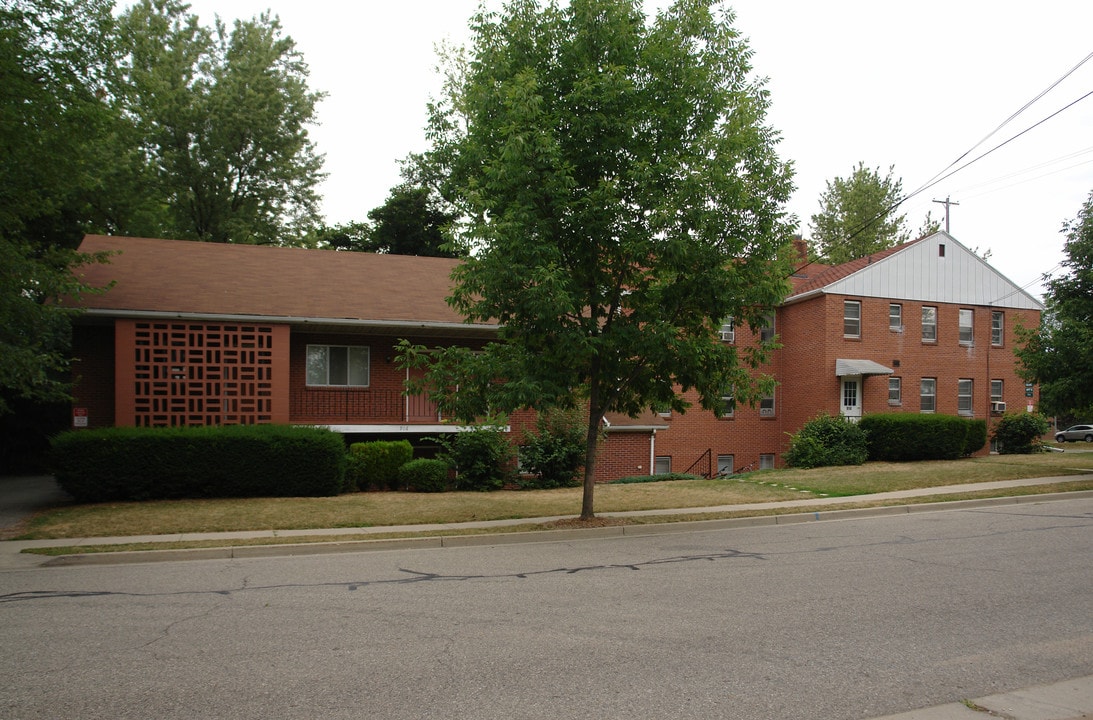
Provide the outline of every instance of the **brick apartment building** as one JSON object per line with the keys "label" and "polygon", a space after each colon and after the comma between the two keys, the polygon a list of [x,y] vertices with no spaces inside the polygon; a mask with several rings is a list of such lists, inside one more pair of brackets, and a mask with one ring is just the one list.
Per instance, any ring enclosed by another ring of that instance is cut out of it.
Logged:
{"label": "brick apartment building", "polygon": [[[87,235],[80,250],[113,253],[110,264],[81,267],[84,281],[110,290],[81,297],[84,312],[74,331],[75,417],[86,427],[284,423],[325,425],[352,438],[406,438],[412,441],[460,429],[444,421],[426,398],[403,395],[406,372],[393,364],[395,346],[403,338],[426,345],[481,344],[496,336],[497,325],[464,323],[445,301],[456,260]],[[683,415],[608,416],[607,437],[596,475],[602,480],[654,471],[713,473],[777,465],[790,433],[819,412],[848,415],[895,410],[996,418],[1003,405],[1022,409],[1033,402],[1016,374],[1012,349],[1016,325],[1037,326],[1042,306],[945,233],[939,234],[834,268],[808,264],[793,279],[794,288],[764,332],[776,332],[782,345],[765,371],[779,380],[776,392],[757,407],[736,406],[728,396],[719,415],[696,410]],[[753,343],[751,331],[725,323],[722,342]],[[534,417],[526,411],[511,417],[515,440]]]}

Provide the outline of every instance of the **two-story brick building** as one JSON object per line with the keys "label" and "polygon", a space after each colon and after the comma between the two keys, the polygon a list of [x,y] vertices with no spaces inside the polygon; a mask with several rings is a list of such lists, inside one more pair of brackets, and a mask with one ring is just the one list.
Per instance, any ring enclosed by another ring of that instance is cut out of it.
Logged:
{"label": "two-story brick building", "polygon": [[[794,289],[776,311],[773,329],[782,345],[765,371],[779,381],[775,393],[758,407],[734,407],[728,399],[723,417],[712,419],[707,412],[669,418],[670,430],[657,435],[659,467],[683,472],[701,458],[708,457],[715,470],[773,467],[787,447],[789,435],[819,413],[857,418],[864,414],[895,411],[943,413],[994,421],[1006,410],[1030,410],[1037,402],[1018,375],[1013,351],[1017,327],[1037,328],[1043,306],[951,236],[942,232],[837,266],[803,264],[791,280]],[[723,341],[754,342],[749,329],[735,328],[734,337]]]}
{"label": "two-story brick building", "polygon": [[[84,266],[80,273],[91,286],[114,285],[106,292],[80,298],[86,311],[75,329],[75,404],[87,425],[169,426],[267,422],[326,425],[353,438],[404,437],[412,440],[460,429],[443,420],[428,399],[403,394],[406,371],[394,365],[394,348],[401,338],[428,345],[481,344],[496,336],[497,325],[465,323],[445,302],[456,260],[88,235],[81,250],[114,253],[109,264]],[[1015,372],[1012,345],[1016,325],[1036,326],[1042,306],[949,236],[942,233],[841,266],[803,266],[767,332],[777,332],[782,345],[765,371],[779,380],[776,392],[757,407],[738,406],[727,396],[722,414],[695,411],[672,417],[651,412],[640,418],[606,417],[608,437],[596,474],[601,479],[666,470],[706,473],[776,465],[790,433],[819,411],[850,416],[895,409],[993,418],[1003,403],[1015,408],[1030,403]],[[753,343],[750,330],[726,325],[722,342]],[[533,417],[527,412],[512,415],[512,430],[517,436]]]}

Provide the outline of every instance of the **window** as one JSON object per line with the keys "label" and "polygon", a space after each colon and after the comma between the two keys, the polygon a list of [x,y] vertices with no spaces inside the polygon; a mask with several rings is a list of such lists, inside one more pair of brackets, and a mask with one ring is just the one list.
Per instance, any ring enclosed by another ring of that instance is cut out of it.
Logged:
{"label": "window", "polygon": [[973,415],[973,379],[958,379],[958,385],[957,398],[958,414],[963,415]]}
{"label": "window", "polygon": [[935,411],[936,407],[936,378],[922,378],[920,386],[920,411],[924,413],[931,413]]}
{"label": "window", "polygon": [[769,395],[761,398],[759,407],[760,417],[775,417],[775,398],[773,392]]}
{"label": "window", "polygon": [[342,386],[365,387],[369,385],[369,374],[370,352],[368,347],[349,346],[308,345],[306,351],[306,366],[307,386]]}
{"label": "window", "polygon": [[721,418],[730,418],[734,416],[735,410],[735,399],[733,395],[723,395],[721,398],[721,405],[719,413]]}
{"label": "window", "polygon": [[995,346],[1002,346],[1004,339],[1004,313],[1000,311],[992,311],[991,316],[991,344]]}
{"label": "window", "polygon": [[760,340],[763,342],[768,342],[773,340],[776,333],[775,326],[775,314],[772,313],[764,317],[762,325],[760,329]]}
{"label": "window", "polygon": [[731,476],[734,472],[734,455],[730,454],[725,455],[717,455],[717,476]]}
{"label": "window", "polygon": [[901,385],[901,378],[897,377],[889,377],[888,382],[888,404],[894,406],[898,406],[902,404]]}
{"label": "window", "polygon": [[889,325],[890,331],[897,332],[902,332],[903,328],[902,313],[902,305],[897,303],[892,303],[889,307]]}
{"label": "window", "polygon": [[922,342],[936,342],[937,336],[937,308],[930,306],[923,306],[922,311]]}
{"label": "window", "polygon": [[858,338],[861,334],[861,302],[848,300],[844,302],[844,337],[853,338]]}
{"label": "window", "polygon": [[731,343],[735,341],[735,329],[734,318],[730,316],[723,321],[719,333],[720,340]]}
{"label": "window", "polygon": [[654,462],[653,475],[663,475],[671,473],[671,456],[656,456]]}
{"label": "window", "polygon": [[972,309],[961,308],[959,311],[959,343],[965,345],[972,345],[974,338],[973,324],[974,322],[974,314]]}
{"label": "window", "polygon": [[992,402],[1002,402],[1004,395],[1004,381],[1000,379],[991,380],[990,398]]}
{"label": "window", "polygon": [[775,465],[775,458],[774,454],[760,454],[759,459],[759,469],[762,470],[774,469]]}

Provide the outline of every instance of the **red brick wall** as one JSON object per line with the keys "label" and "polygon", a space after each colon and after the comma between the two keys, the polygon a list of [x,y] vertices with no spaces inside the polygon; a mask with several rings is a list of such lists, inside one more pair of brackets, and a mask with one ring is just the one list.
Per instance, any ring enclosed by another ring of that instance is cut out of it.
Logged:
{"label": "red brick wall", "polygon": [[628,476],[652,474],[652,469],[649,465],[650,451],[650,433],[642,431],[608,433],[606,441],[600,445],[594,475],[596,482],[604,482]]}

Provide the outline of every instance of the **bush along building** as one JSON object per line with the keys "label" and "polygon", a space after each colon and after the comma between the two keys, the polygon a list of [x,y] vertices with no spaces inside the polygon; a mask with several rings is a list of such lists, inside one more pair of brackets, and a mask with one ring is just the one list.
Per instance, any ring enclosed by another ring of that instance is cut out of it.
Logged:
{"label": "bush along building", "polygon": [[[479,345],[497,336],[497,325],[465,323],[447,304],[451,272],[459,260],[87,235],[80,250],[113,253],[109,263],[81,267],[82,280],[107,292],[80,297],[84,311],[74,330],[74,424],[78,426],[178,426],[268,423],[328,426],[352,439],[407,439],[420,446],[427,437],[463,429],[446,421],[426,397],[403,394],[407,371],[395,365],[395,347],[401,339],[427,345]],[[724,318],[719,342],[747,344],[774,333],[781,345],[764,371],[778,379],[776,391],[755,406],[737,405],[728,393],[720,413],[697,410],[675,415],[650,412],[639,418],[605,417],[606,440],[598,462],[597,477],[603,480],[655,472],[725,473],[780,465],[789,434],[820,413],[857,418],[867,413],[899,411],[943,413],[990,420],[1035,403],[1016,373],[1013,347],[1016,326],[1036,327],[1042,306],[948,234],[940,233],[839,266],[804,265],[792,279],[793,290],[757,334]],[[510,417],[515,442],[534,418],[528,411]]]}

